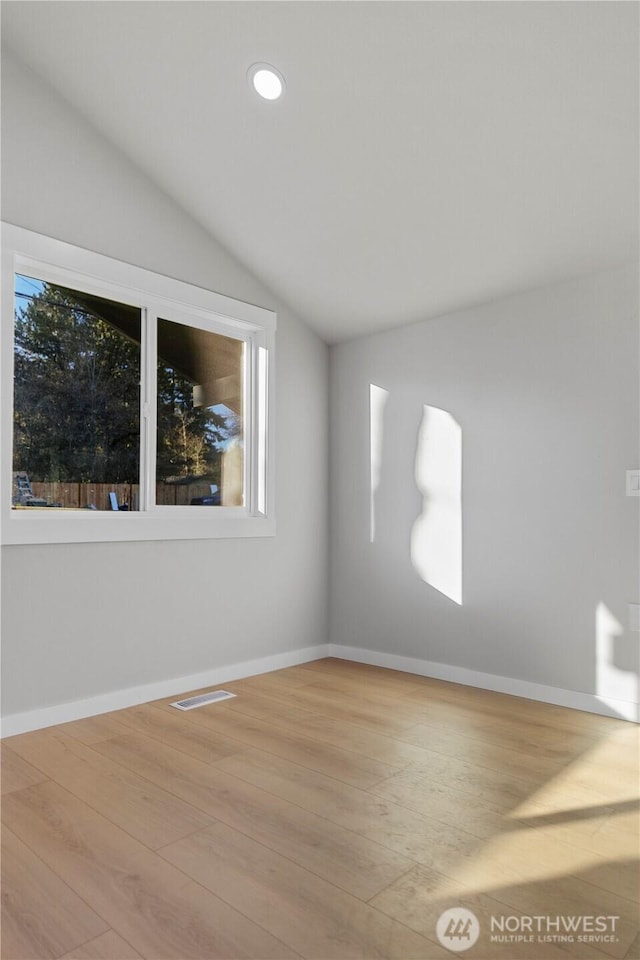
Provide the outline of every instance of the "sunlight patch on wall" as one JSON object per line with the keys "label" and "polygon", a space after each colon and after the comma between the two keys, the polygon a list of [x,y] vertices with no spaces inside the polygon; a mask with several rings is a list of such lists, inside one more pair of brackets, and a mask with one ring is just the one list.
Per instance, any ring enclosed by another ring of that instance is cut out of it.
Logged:
{"label": "sunlight patch on wall", "polygon": [[425,582],[458,604],[462,605],[462,429],[449,412],[425,404],[418,439],[415,468],[416,483],[423,497],[423,510],[413,526],[411,538],[411,560],[416,571]]}
{"label": "sunlight patch on wall", "polygon": [[637,721],[639,717],[638,702],[639,687],[638,674],[631,670],[623,670],[615,664],[615,653],[616,641],[624,636],[624,628],[602,601],[596,608],[596,695],[600,701],[610,707],[625,719]]}
{"label": "sunlight patch on wall", "polygon": [[370,383],[370,543],[375,541],[375,495],[380,482],[383,443],[384,417],[384,412],[388,397],[388,391],[376,385]]}

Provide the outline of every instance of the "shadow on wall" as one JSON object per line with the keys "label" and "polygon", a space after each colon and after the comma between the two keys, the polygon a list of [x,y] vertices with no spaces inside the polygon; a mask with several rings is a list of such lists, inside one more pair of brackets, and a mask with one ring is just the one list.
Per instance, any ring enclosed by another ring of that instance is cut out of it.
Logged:
{"label": "shadow on wall", "polygon": [[462,429],[450,412],[428,405],[409,410],[386,390],[370,383],[370,542],[383,544],[388,551],[390,561],[402,564],[409,559],[414,570],[424,582],[457,604],[462,605]]}

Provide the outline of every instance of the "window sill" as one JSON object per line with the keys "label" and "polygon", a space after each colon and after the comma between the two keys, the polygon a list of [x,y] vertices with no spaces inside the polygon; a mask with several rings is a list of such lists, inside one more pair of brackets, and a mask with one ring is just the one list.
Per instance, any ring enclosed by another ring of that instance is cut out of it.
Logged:
{"label": "window sill", "polygon": [[[181,510],[179,516],[122,512],[118,513],[81,511],[71,518],[70,511],[48,511],[45,518],[39,509],[32,513],[28,510],[13,511],[3,520],[2,545],[12,545],[173,540],[256,538],[275,536],[276,528],[274,518],[249,516],[239,510],[211,507],[204,508],[184,508],[194,512],[188,516]],[[222,512],[212,517],[213,510]]]}

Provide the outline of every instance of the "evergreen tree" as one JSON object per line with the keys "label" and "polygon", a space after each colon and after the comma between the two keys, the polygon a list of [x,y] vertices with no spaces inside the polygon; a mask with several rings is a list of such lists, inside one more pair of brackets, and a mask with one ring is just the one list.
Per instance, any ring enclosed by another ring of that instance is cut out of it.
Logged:
{"label": "evergreen tree", "polygon": [[[46,284],[15,312],[14,471],[26,471],[32,480],[103,483],[138,483],[139,470],[140,417],[140,343],[88,309],[70,291],[52,284]],[[213,482],[219,482],[221,450],[225,442],[237,433],[238,423],[234,417],[227,418],[193,404],[193,383],[161,359],[158,364],[158,479],[205,476]]]}

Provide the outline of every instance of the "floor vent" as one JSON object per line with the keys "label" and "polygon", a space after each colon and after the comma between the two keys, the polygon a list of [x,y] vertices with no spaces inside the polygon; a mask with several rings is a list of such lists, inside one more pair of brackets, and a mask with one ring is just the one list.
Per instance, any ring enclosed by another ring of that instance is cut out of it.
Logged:
{"label": "floor vent", "polygon": [[170,705],[180,710],[186,711],[206,705],[235,697],[235,694],[222,690],[216,690],[205,694],[199,695],[172,703]]}

